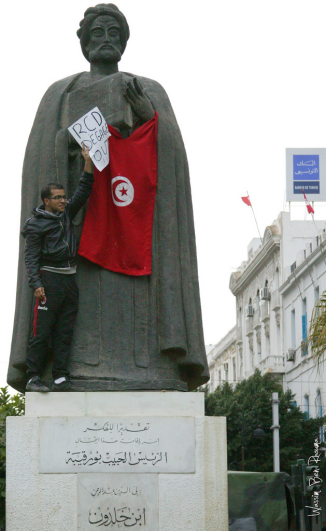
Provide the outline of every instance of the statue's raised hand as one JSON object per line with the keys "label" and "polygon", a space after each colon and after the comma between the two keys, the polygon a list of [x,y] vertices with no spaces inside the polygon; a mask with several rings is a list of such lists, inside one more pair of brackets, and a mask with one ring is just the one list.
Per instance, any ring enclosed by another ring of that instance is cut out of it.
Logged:
{"label": "statue's raised hand", "polygon": [[144,93],[136,77],[129,81],[126,86],[126,90],[124,95],[129,104],[130,104],[134,114],[144,122],[146,122],[154,117],[155,113],[151,102],[147,96]]}

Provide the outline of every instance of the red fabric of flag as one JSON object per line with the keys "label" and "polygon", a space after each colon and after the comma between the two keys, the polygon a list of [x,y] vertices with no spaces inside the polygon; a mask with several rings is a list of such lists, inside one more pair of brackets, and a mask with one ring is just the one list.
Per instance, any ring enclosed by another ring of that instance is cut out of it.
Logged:
{"label": "red fabric of flag", "polygon": [[251,202],[250,201],[249,196],[244,196],[246,197],[241,197],[242,201],[249,206],[251,206]]}
{"label": "red fabric of flag", "polygon": [[109,139],[109,149],[110,161],[108,166],[101,172],[94,168],[94,182],[84,223],[79,249],[80,255],[108,270],[126,274],[139,276],[151,274],[151,259],[153,216],[157,183],[157,136],[158,116],[155,112],[155,117],[147,122],[132,133],[130,137],[124,139],[116,129],[108,125],[111,135]]}
{"label": "red fabric of flag", "polygon": [[313,208],[308,201],[305,193],[303,189],[302,190],[304,197],[306,206],[309,214],[313,214],[314,213],[314,209]]}

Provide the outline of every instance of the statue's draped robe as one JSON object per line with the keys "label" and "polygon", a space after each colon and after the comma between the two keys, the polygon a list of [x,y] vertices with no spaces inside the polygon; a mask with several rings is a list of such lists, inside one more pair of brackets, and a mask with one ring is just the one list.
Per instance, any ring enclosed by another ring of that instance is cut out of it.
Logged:
{"label": "statue's draped robe", "polygon": [[[106,382],[108,389],[178,389],[187,382],[189,391],[207,382],[209,378],[203,338],[192,205],[187,158],[180,131],[169,100],[163,88],[155,81],[138,77],[159,116],[158,135],[158,184],[155,202],[152,247],[152,275],[143,277],[133,277],[108,271],[78,256],[77,279],[80,291],[80,302],[70,360],[70,370],[73,381],[88,382],[84,389],[96,389],[97,383]],[[90,83],[90,74],[84,73],[57,82],[48,89],[40,104],[28,142],[23,169],[21,223],[30,217],[30,211],[39,203],[40,191],[46,182],[57,181],[64,185],[69,197],[74,191],[82,172],[83,163],[79,147],[70,144],[67,129],[63,125],[65,94]],[[24,263],[24,241],[21,236],[16,307],[11,354],[8,375],[8,384],[23,392],[25,383],[25,361],[32,320],[33,294],[28,285],[27,272]],[[74,220],[76,235],[80,236],[86,206]]]}

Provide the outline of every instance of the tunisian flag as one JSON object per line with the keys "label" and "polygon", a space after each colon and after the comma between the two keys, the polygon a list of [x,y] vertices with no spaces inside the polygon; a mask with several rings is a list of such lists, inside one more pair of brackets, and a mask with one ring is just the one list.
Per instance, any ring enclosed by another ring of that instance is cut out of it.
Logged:
{"label": "tunisian flag", "polygon": [[249,194],[248,196],[241,197],[242,201],[249,206],[252,206],[249,198]]}
{"label": "tunisian flag", "polygon": [[132,133],[130,137],[124,139],[116,129],[108,125],[111,135],[109,139],[109,152],[110,160],[109,165],[100,172],[94,167],[94,182],[84,223],[79,249],[80,255],[108,270],[126,274],[139,276],[151,274],[151,255],[153,218],[157,180],[157,136],[158,116],[155,112],[155,117],[147,122]]}
{"label": "tunisian flag", "polygon": [[305,203],[309,214],[314,214],[314,210],[313,208],[308,201],[305,193],[303,189],[302,190],[304,197]]}

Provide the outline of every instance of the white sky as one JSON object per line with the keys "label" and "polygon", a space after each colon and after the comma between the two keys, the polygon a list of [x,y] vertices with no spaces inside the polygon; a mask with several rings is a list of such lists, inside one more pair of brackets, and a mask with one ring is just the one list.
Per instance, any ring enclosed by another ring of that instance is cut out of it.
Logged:
{"label": "white sky", "polygon": [[[285,147],[325,147],[326,105],[325,61],[326,53],[326,4],[324,0],[245,0],[160,1],[146,0],[117,0],[117,4],[127,18],[132,33],[119,69],[160,81],[168,93],[182,132],[189,159],[194,210],[205,343],[216,343],[235,323],[235,300],[228,287],[230,274],[246,258],[248,242],[258,236],[251,210],[239,199],[249,191],[261,232],[275,219],[284,206],[285,180]],[[55,81],[90,68],[81,53],[76,32],[85,9],[95,4],[83,0],[21,1],[12,4],[5,2],[2,7],[1,42],[2,66],[1,101],[2,138],[0,142],[3,186],[2,214],[0,223],[2,255],[1,266],[2,291],[1,322],[0,386],[5,385],[15,305],[18,241],[20,226],[20,203],[21,171],[26,144],[38,105],[46,89]],[[322,208],[317,206],[317,217],[324,215]]]}

